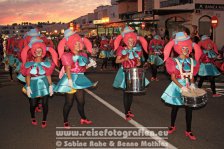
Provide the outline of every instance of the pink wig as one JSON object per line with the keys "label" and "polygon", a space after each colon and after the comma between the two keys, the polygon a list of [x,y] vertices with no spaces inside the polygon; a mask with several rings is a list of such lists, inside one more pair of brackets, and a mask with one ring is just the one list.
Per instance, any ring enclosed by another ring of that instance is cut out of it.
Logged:
{"label": "pink wig", "polygon": [[35,56],[35,51],[37,48],[41,48],[43,53],[42,54],[42,59],[46,54],[46,47],[44,43],[38,42],[36,43],[35,43],[31,46],[33,47],[29,47],[29,45],[25,46],[22,51],[21,54],[22,63],[25,64],[27,59],[27,54],[30,49],[31,49],[32,55]]}
{"label": "pink wig", "polygon": [[52,57],[52,59],[55,65],[58,66],[58,55],[56,51],[51,47],[47,47],[47,51],[49,51]]}
{"label": "pink wig", "polygon": [[66,38],[64,38],[59,42],[58,49],[59,57],[60,59],[64,52],[64,47],[67,46],[68,46],[71,51],[73,51],[74,47],[76,42],[80,42],[80,47],[81,51],[84,47],[84,46],[86,47],[88,52],[92,53],[92,43],[88,40],[90,39],[85,38],[81,38],[78,34],[74,34],[70,36],[69,36],[67,41]]}
{"label": "pink wig", "polygon": [[156,39],[152,39],[149,44],[149,50],[153,50],[152,47],[154,45],[159,45],[164,46],[164,40],[158,39],[160,40]]}
{"label": "pink wig", "polygon": [[[208,38],[204,40],[202,40],[197,44],[203,49],[210,50],[213,49],[217,55],[218,53],[218,49],[216,44],[209,38]],[[209,48],[210,45],[210,49]]]}
{"label": "pink wig", "polygon": [[175,41],[175,40],[170,41],[165,47],[164,50],[164,61],[166,61],[168,59],[172,49],[173,47],[174,49],[179,55],[182,54],[182,48],[184,47],[188,47],[189,49],[188,53],[189,55],[192,51],[192,48],[194,48],[195,52],[195,57],[196,61],[200,61],[199,60],[202,54],[202,52],[200,48],[196,43],[191,43],[193,42],[189,39],[183,41],[179,41],[177,44]]}
{"label": "pink wig", "polygon": [[134,46],[136,43],[138,39],[140,41],[145,52],[148,53],[147,48],[147,42],[144,37],[138,36],[134,33],[132,32],[128,32],[130,33],[125,33],[123,37],[122,35],[117,36],[117,37],[114,42],[114,50],[118,50],[117,49],[119,46],[122,39],[123,39],[124,42],[127,46],[128,44],[128,39],[131,38],[134,40]]}

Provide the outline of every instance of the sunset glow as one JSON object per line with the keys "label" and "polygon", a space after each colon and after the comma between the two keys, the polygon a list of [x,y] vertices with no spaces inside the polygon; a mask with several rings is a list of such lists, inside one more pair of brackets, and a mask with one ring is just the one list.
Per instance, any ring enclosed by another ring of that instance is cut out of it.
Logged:
{"label": "sunset glow", "polygon": [[95,8],[101,5],[110,5],[110,0],[57,0],[0,0],[0,25],[5,25],[14,23],[29,22],[33,23],[50,21],[51,22],[68,22],[79,17],[88,13],[92,13]]}

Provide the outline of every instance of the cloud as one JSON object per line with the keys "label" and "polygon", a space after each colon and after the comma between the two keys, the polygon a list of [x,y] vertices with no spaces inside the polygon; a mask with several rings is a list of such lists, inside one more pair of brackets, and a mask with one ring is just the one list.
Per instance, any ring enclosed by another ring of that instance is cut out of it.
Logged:
{"label": "cloud", "polygon": [[110,0],[94,0],[96,1],[90,0],[0,0],[0,23],[1,25],[6,24],[25,22],[39,22],[47,21],[62,22],[68,22],[85,14],[93,12],[93,11],[97,6],[104,5],[108,5],[110,4]]}

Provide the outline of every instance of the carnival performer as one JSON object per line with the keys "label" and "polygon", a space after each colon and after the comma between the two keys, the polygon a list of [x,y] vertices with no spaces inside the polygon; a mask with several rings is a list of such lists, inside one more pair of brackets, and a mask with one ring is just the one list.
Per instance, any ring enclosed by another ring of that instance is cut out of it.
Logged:
{"label": "carnival performer", "polygon": [[[171,79],[172,81],[169,86],[168,86],[164,92],[161,97],[164,102],[172,106],[171,115],[171,126],[168,131],[168,134],[172,134],[176,129],[175,123],[179,107],[184,105],[183,100],[181,94],[184,91],[189,92],[192,88],[192,90],[195,89],[194,79],[193,75],[196,75],[199,69],[199,62],[198,62],[202,53],[201,49],[200,48],[197,44],[192,42],[189,36],[184,32],[177,32],[175,38],[166,45],[164,49],[164,61],[166,61],[166,66],[167,72],[171,75]],[[192,112],[192,108],[188,107],[189,106],[184,106],[186,115],[186,128],[185,135],[191,139],[192,140],[196,140],[196,138],[191,131]],[[169,56],[173,47],[176,52],[180,55],[176,58],[173,58],[169,57]],[[192,51],[193,48],[195,52],[195,60],[189,57],[189,56]]]}
{"label": "carnival performer", "polygon": [[[23,48],[28,45],[33,37],[35,37],[39,38],[41,36],[38,29],[36,28],[32,29],[29,30],[29,31],[24,34],[23,39],[21,39],[19,43],[19,47],[21,50],[21,52]],[[25,76],[22,75],[22,73],[20,73],[17,75],[17,79],[23,84],[25,84],[26,83]],[[31,51],[28,51],[27,57],[27,61],[33,61],[33,56]],[[39,103],[35,110],[35,112],[41,112],[41,106],[42,108],[40,97],[38,103]],[[20,70],[21,68],[21,66],[20,59],[18,59],[16,64],[17,64],[16,70]],[[50,57],[52,56],[48,54],[50,53],[48,52],[46,52],[46,55],[49,55]],[[45,58],[46,60],[48,56],[45,56]],[[45,44],[47,47],[51,47],[49,46]]]}
{"label": "carnival performer", "polygon": [[[29,30],[29,32],[26,32],[23,37],[23,39],[21,39],[19,43],[19,47],[21,50],[21,52],[23,48],[24,50],[24,47],[28,45],[33,37],[39,37],[40,35],[39,31],[36,29],[33,29]],[[17,76],[17,79],[22,82],[25,83],[26,81],[25,82],[25,78],[20,72]],[[31,51],[28,51],[27,61],[33,61],[33,56]],[[15,69],[20,69],[21,65],[19,62],[17,66],[19,66]]]}
{"label": "carnival performer", "polygon": [[[142,53],[142,50],[140,46],[136,46],[136,42],[139,40],[144,50],[147,52],[147,41],[143,38],[145,37],[137,36],[136,34],[132,28],[127,26],[128,27],[125,27],[122,33],[115,39],[114,46],[114,50],[118,50],[116,52],[117,56],[116,59],[116,63],[121,63],[122,65],[120,69],[118,70],[117,74],[113,83],[113,87],[122,89],[123,91],[123,101],[125,113],[125,116],[126,120],[131,120],[134,116],[134,115],[131,111],[131,107],[133,98],[133,94],[131,93],[127,93],[125,92],[126,86],[125,76],[124,69],[129,68],[135,68],[141,65],[141,62],[140,57]],[[120,46],[122,39],[126,46],[124,47]],[[145,80],[145,84],[146,86],[150,83],[149,82],[146,78]]]}
{"label": "carnival performer", "polygon": [[200,79],[198,83],[198,87],[201,88],[204,81],[206,77],[208,78],[210,82],[210,86],[213,94],[213,97],[219,97],[222,95],[216,93],[215,78],[216,77],[220,75],[220,73],[216,67],[215,64],[215,59],[217,58],[218,52],[217,46],[207,35],[203,35],[201,38],[201,40],[198,44],[201,48],[203,50],[203,54],[202,54],[200,67],[198,75],[199,75]]}
{"label": "carnival performer", "polygon": [[100,44],[100,51],[99,58],[103,59],[103,62],[101,66],[101,71],[105,69],[107,69],[108,59],[110,56],[110,51],[109,40],[104,36],[102,36]]}
{"label": "carnival performer", "polygon": [[10,66],[9,67],[10,80],[13,81],[13,68],[15,67],[16,61],[16,56],[18,51],[18,47],[17,49],[16,44],[17,36],[14,36],[7,39],[6,51],[6,55],[4,59],[3,58],[3,63],[4,63]]}
{"label": "carnival performer", "polygon": [[150,64],[152,77],[151,76],[151,81],[155,81],[154,80],[158,81],[159,79],[157,77],[157,67],[162,65],[163,63],[163,59],[162,61],[163,54],[164,42],[159,35],[155,35],[151,41],[150,40],[149,47],[149,54],[148,63]]}
{"label": "carnival performer", "polygon": [[[55,88],[55,92],[64,93],[65,93],[65,101],[63,111],[64,123],[64,127],[66,128],[70,128],[70,123],[69,125],[68,119],[69,113],[72,107],[74,99],[75,98],[77,102],[77,108],[79,113],[81,117],[80,124],[92,124],[92,121],[88,120],[86,116],[84,110],[85,101],[84,94],[84,89],[87,88],[91,87],[96,85],[96,83],[91,82],[85,75],[86,69],[92,66],[96,66],[96,63],[91,61],[91,63],[90,64],[87,55],[83,50],[84,46],[85,46],[88,52],[91,53],[92,51],[92,45],[90,41],[86,38],[81,38],[78,34],[74,32],[70,29],[66,29],[64,33],[64,37],[59,43],[58,48],[59,58],[61,59],[63,67],[62,68],[59,76],[60,80]],[[66,53],[64,51],[66,45],[68,47],[70,51]]]}
{"label": "carnival performer", "polygon": [[[26,84],[24,88],[23,87],[23,92],[26,93],[29,98],[30,102],[31,123],[34,125],[38,124],[36,119],[35,116],[35,108],[37,107],[38,103],[38,99],[41,98],[43,111],[43,116],[41,125],[44,129],[47,125],[48,103],[48,97],[53,95],[53,84],[51,79],[51,75],[54,69],[55,65],[59,64],[58,63],[58,56],[54,49],[50,47],[46,47],[46,46],[41,39],[37,37],[33,37],[28,45],[24,47],[24,48],[21,53],[22,64],[21,69],[22,74],[26,77]],[[46,55],[46,51],[48,51],[51,53],[53,61],[52,63],[48,62],[44,62],[43,59]],[[27,61],[28,59],[28,52],[31,50],[33,58],[33,61]]]}
{"label": "carnival performer", "polygon": [[116,38],[116,35],[115,35],[111,37],[109,44],[111,49],[110,52],[110,56],[112,63],[112,68],[113,70],[117,70],[119,68],[119,64],[116,63],[116,55],[114,49],[114,42]]}

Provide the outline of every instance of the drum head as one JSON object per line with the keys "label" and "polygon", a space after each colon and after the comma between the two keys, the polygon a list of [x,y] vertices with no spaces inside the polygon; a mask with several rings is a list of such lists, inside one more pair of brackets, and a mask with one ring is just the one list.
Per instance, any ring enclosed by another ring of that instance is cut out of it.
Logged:
{"label": "drum head", "polygon": [[195,97],[204,96],[206,93],[206,91],[202,89],[198,88],[194,89],[195,90],[192,89],[188,92],[182,92],[182,95],[186,97]]}

